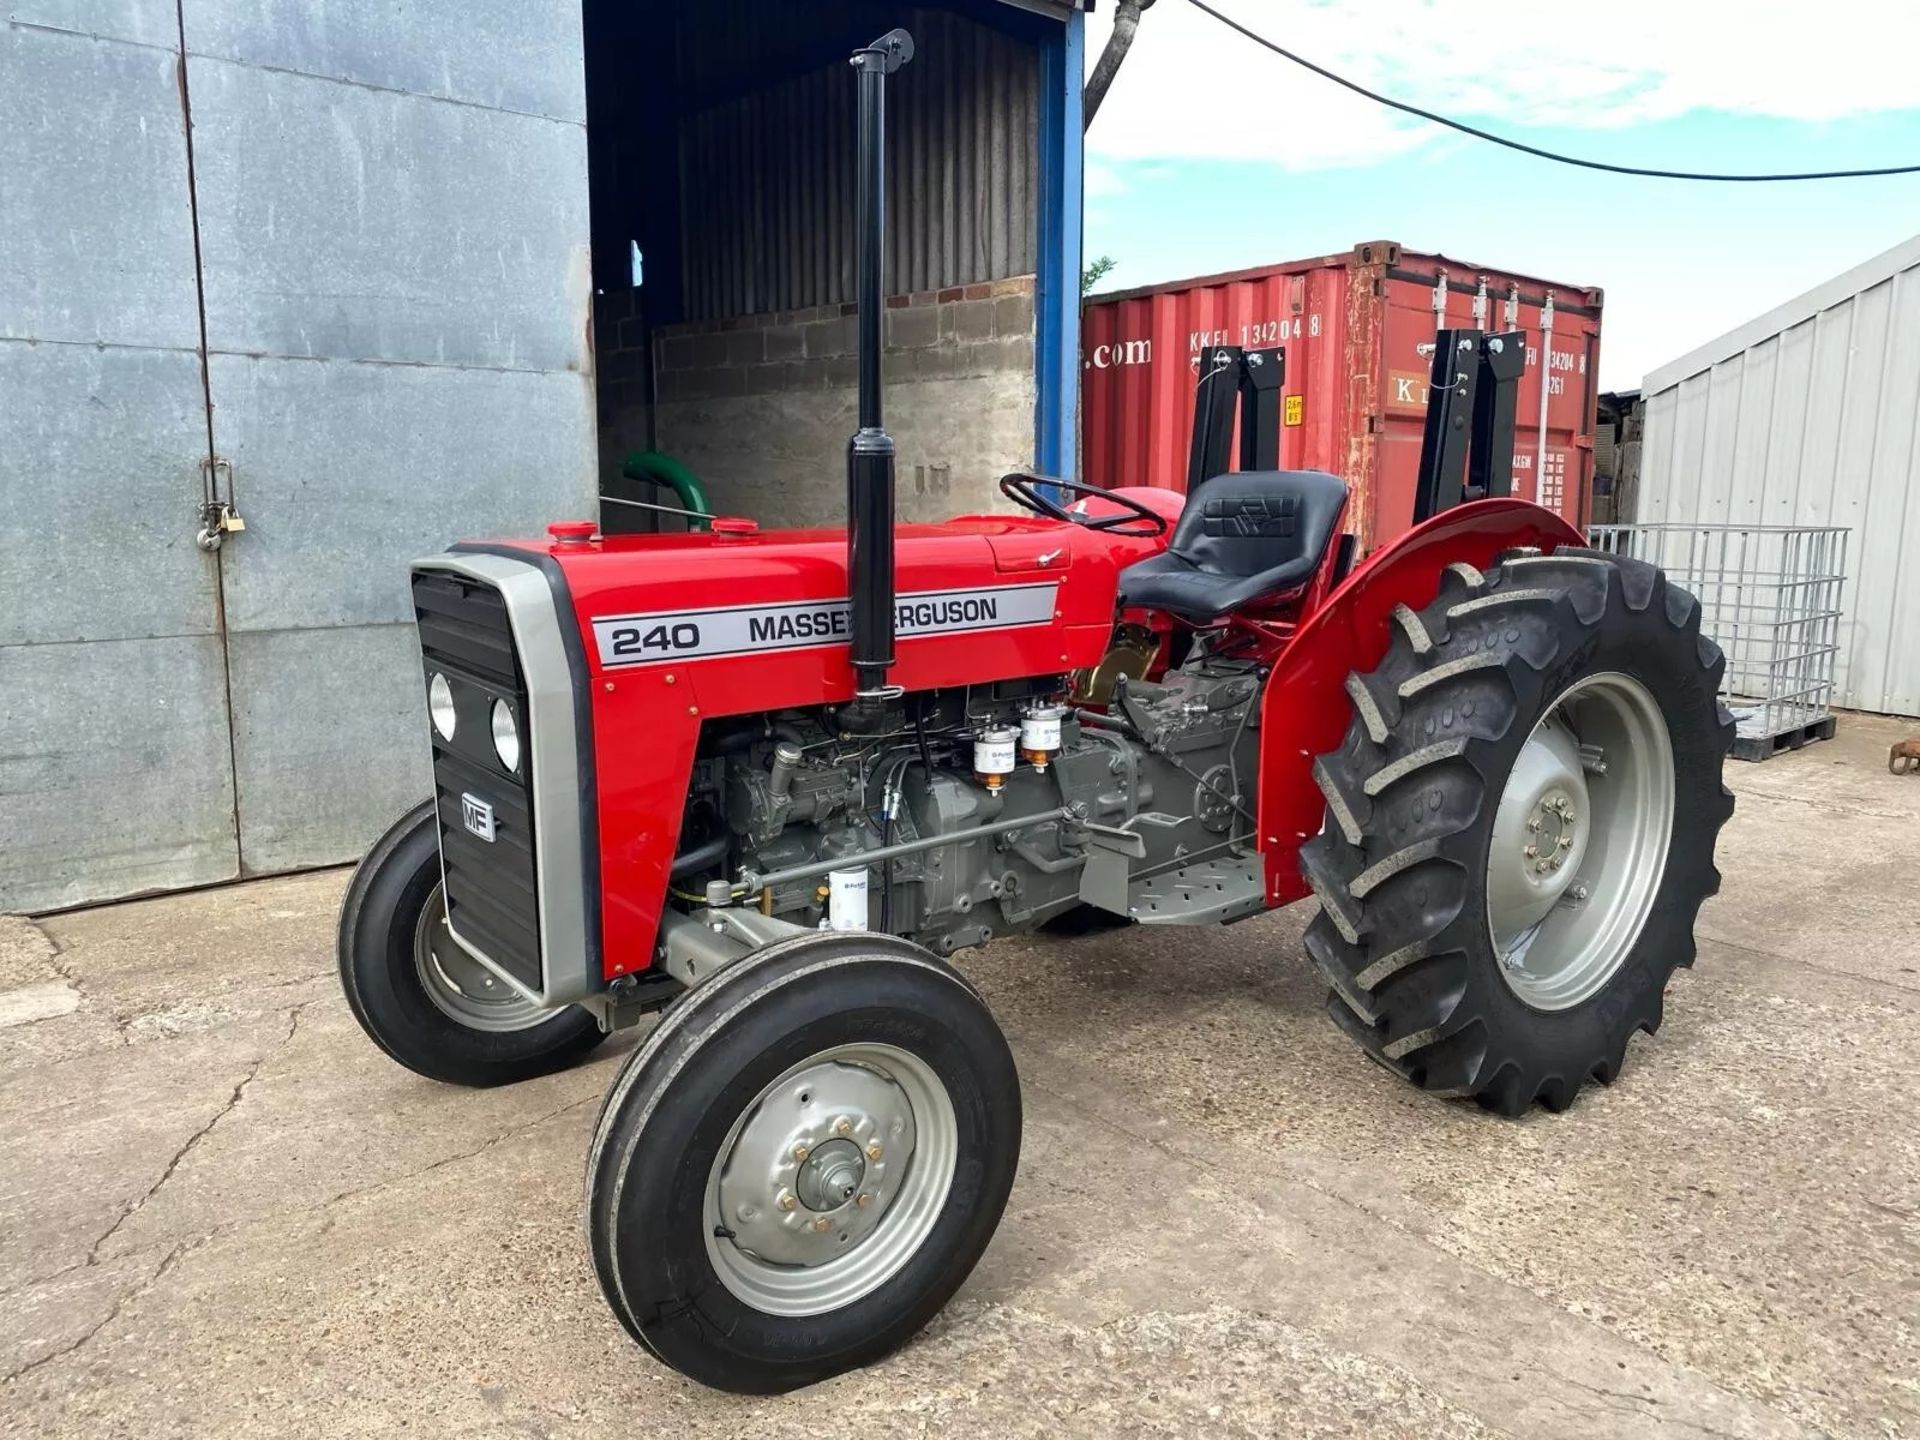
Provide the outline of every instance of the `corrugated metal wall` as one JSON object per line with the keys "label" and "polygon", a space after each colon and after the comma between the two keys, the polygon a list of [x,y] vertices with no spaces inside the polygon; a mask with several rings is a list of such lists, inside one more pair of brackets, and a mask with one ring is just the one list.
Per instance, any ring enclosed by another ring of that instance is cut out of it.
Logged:
{"label": "corrugated metal wall", "polygon": [[[463,0],[457,5],[316,7],[245,0],[121,3],[13,0],[0,48],[0,345],[0,782],[0,910],[38,910],[354,858],[431,784],[406,562],[470,534],[533,534],[553,515],[593,514],[594,446],[585,126],[579,0]],[[200,505],[214,480],[248,522],[214,554],[199,550]]]}
{"label": "corrugated metal wall", "polygon": [[[696,321],[853,300],[855,91],[842,58],[800,76],[699,112],[682,121],[680,140],[684,319]],[[897,293],[1028,274],[1035,270],[1040,63],[1033,45],[952,14],[916,9],[905,22],[917,41],[916,59],[889,82],[888,107],[889,290]]]}
{"label": "corrugated metal wall", "polygon": [[1848,708],[1907,715],[1920,713],[1920,448],[1916,444],[1916,416],[1920,414],[1920,236],[1713,345],[1649,376],[1639,522],[1837,525],[1852,528],[1837,703]]}

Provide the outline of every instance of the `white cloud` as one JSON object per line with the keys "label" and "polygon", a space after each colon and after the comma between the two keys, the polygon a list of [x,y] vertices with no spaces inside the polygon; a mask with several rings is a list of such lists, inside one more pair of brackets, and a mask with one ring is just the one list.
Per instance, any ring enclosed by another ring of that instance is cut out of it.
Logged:
{"label": "white cloud", "polygon": [[[1210,0],[1249,28],[1369,87],[1431,109],[1515,133],[1541,124],[1606,130],[1705,110],[1816,122],[1920,105],[1912,64],[1920,49],[1920,5],[1913,0],[1848,0],[1824,7],[1790,0],[1558,0]],[[1289,170],[1367,164],[1414,150],[1443,132],[1345,91],[1254,45],[1182,0],[1160,0],[1144,17],[1135,45],[1087,139],[1091,155],[1111,159],[1205,157],[1267,161]],[[1101,5],[1089,22],[1087,49],[1091,66],[1112,23],[1112,5]]]}
{"label": "white cloud", "polygon": [[1128,189],[1125,180],[1113,167],[1091,158],[1086,163],[1083,173],[1083,187],[1085,196],[1090,199],[1102,198],[1123,193]]}

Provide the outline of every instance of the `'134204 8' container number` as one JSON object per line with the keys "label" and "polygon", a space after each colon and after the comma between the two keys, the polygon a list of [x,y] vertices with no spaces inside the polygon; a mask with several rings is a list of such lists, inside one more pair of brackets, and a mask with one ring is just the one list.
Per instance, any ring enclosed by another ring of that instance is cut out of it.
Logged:
{"label": "'134204 8' container number", "polygon": [[1304,337],[1318,337],[1321,329],[1321,318],[1317,313],[1304,318],[1275,319],[1245,324],[1241,327],[1241,345],[1246,346],[1270,345]]}
{"label": "'134204 8' container number", "polygon": [[[1316,313],[1305,317],[1280,318],[1243,323],[1239,328],[1237,343],[1244,347],[1270,346],[1297,339],[1318,337],[1321,333],[1321,316]],[[1196,356],[1202,347],[1229,343],[1228,329],[1189,332],[1189,352]],[[1106,369],[1106,363],[1096,353],[1095,366]],[[1120,363],[1119,346],[1114,346],[1113,363]]]}

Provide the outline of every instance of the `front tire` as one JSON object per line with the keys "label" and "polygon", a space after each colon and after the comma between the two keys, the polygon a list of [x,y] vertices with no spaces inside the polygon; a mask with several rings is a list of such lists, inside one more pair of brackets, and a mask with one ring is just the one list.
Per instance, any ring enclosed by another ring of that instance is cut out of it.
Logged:
{"label": "front tire", "polygon": [[588,1162],[585,1206],[592,1261],[606,1299],[629,1334],[667,1364],[708,1386],[741,1393],[781,1393],[881,1358],[911,1338],[957,1290],[982,1255],[1004,1210],[1017,1166],[1022,1121],[1017,1075],[1004,1038],[981,998],[954,969],[907,942],[875,934],[829,932],[775,943],[739,961],[683,998],[624,1064],[599,1117]]}
{"label": "front tire", "polygon": [[404,815],[374,845],[353,874],[343,904],[337,936],[337,960],[343,990],[356,1020],[376,1045],[401,1065],[428,1078],[456,1085],[486,1088],[532,1078],[575,1065],[606,1038],[594,1017],[576,1006],[544,1011],[523,999],[466,953],[446,930],[435,806],[430,800]]}
{"label": "front tire", "polygon": [[1693,928],[1701,901],[1719,889],[1713,844],[1733,805],[1721,777],[1735,725],[1716,697],[1725,660],[1700,630],[1699,602],[1648,564],[1579,550],[1514,556],[1484,575],[1465,564],[1448,567],[1437,600],[1420,612],[1398,607],[1388,654],[1373,673],[1348,677],[1355,714],[1341,749],[1316,760],[1313,773],[1329,805],[1322,833],[1302,849],[1302,866],[1323,907],[1304,938],[1308,954],[1330,983],[1329,1014],[1379,1062],[1433,1093],[1468,1096],[1509,1117],[1539,1103],[1563,1110],[1589,1077],[1608,1084],[1619,1074],[1632,1033],[1658,1029],[1669,975],[1694,960]]}

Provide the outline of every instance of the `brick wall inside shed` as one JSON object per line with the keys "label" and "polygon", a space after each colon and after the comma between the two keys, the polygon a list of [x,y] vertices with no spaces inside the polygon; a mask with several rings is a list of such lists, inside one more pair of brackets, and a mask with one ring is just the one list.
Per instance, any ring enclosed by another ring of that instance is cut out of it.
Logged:
{"label": "brick wall inside shed", "polygon": [[[661,328],[654,332],[655,445],[689,465],[706,485],[717,512],[747,515],[772,526],[845,523],[845,448],[856,423],[857,375],[853,305],[831,305]],[[995,487],[1002,472],[1033,463],[1035,401],[1033,276],[892,296],[887,304],[885,421],[897,444],[898,518],[920,520],[1005,506]]]}
{"label": "brick wall inside shed", "polygon": [[642,288],[601,291],[594,298],[594,325],[600,484],[603,490],[618,475],[627,455],[648,448],[652,384]]}

